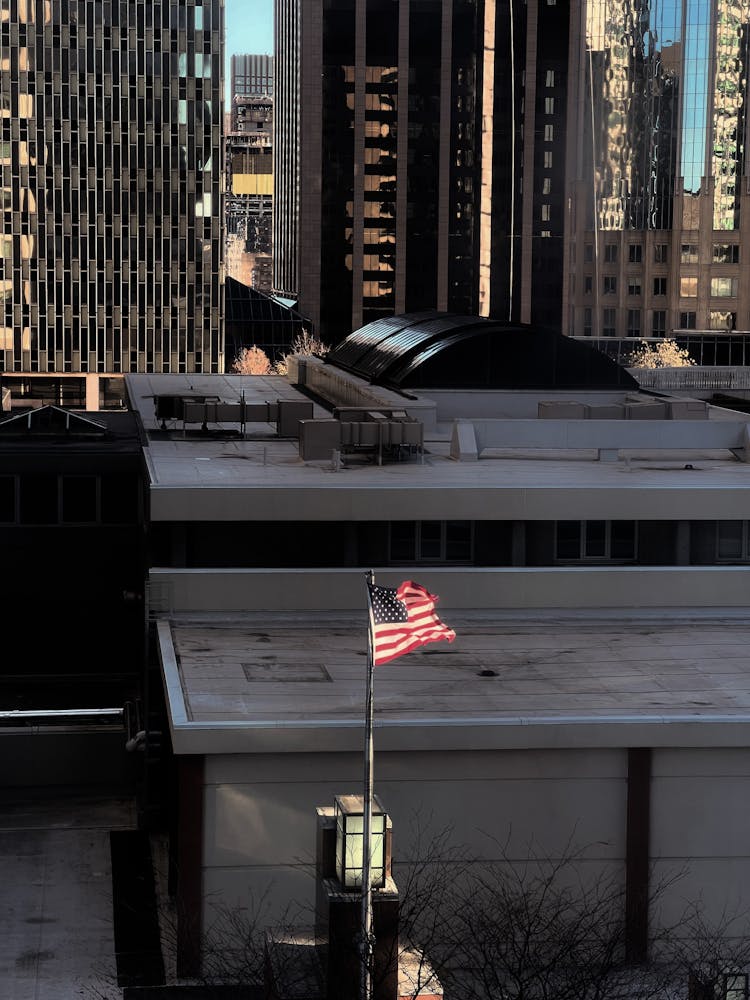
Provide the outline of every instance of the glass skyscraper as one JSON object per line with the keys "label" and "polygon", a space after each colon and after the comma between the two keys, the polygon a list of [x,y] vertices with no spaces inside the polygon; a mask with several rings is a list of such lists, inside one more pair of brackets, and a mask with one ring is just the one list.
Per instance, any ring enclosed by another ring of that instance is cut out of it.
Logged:
{"label": "glass skyscraper", "polygon": [[209,372],[222,370],[221,149],[223,0],[100,0],[1,0],[0,7],[0,155],[2,214],[0,289],[0,372]]}
{"label": "glass skyscraper", "polygon": [[581,28],[576,70],[581,86],[575,101],[576,120],[568,138],[576,171],[570,182],[571,222],[566,258],[568,332],[578,335],[625,337],[666,336],[677,330],[750,330],[750,259],[746,234],[750,235],[746,145],[750,6],[737,0],[584,0],[580,10]]}

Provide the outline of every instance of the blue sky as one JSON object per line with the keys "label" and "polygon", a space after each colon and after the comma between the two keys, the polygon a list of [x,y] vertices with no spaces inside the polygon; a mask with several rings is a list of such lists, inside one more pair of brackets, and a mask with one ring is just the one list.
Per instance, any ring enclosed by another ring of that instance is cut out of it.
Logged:
{"label": "blue sky", "polygon": [[229,68],[231,55],[249,53],[271,54],[273,50],[273,0],[226,0],[225,12],[226,50],[225,80],[229,83],[230,77]]}

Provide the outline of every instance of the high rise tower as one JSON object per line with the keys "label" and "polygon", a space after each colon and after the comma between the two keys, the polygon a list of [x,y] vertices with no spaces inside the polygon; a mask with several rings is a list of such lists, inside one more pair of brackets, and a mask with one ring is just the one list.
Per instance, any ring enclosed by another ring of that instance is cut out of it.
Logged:
{"label": "high rise tower", "polygon": [[275,289],[299,302],[300,310],[312,318],[324,338],[334,340],[381,315],[431,308],[559,324],[562,270],[568,6],[515,0],[329,0],[276,0],[276,90]]}
{"label": "high rise tower", "polygon": [[567,332],[577,335],[628,337],[671,335],[676,330],[711,330],[719,332],[750,328],[750,204],[746,142],[750,7],[739,0],[698,0],[694,3],[587,0],[573,10],[574,41],[571,47],[571,78],[577,81],[571,108],[570,151],[570,208],[564,310]]}
{"label": "high rise tower", "polygon": [[223,26],[223,0],[126,0],[93,3],[82,0],[17,0],[0,6],[0,158],[2,201],[0,372],[219,372],[223,363],[221,308],[221,118]]}

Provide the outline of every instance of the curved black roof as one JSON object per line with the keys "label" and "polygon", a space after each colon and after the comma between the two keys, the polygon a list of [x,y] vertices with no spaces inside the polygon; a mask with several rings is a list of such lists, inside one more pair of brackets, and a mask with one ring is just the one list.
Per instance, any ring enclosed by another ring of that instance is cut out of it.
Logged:
{"label": "curved black roof", "polygon": [[424,311],[381,318],[357,330],[329,352],[326,361],[370,381],[396,388],[595,389],[636,389],[638,384],[627,371],[594,347],[549,331],[477,317],[430,311]]}

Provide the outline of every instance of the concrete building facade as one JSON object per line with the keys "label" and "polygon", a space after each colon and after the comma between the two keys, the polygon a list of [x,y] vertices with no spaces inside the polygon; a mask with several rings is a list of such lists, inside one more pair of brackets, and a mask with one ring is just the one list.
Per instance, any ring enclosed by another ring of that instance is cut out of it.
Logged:
{"label": "concrete building facade", "polygon": [[0,322],[0,371],[32,373],[92,373],[220,371],[222,363],[221,120],[223,29],[223,4],[218,0],[172,4],[162,2],[89,4],[72,0],[62,3],[7,3],[0,14],[0,108],[2,189],[2,318]]}
{"label": "concrete building facade", "polygon": [[[745,667],[748,490],[747,416],[699,403],[621,390],[499,392],[389,389],[319,361],[305,361],[293,377],[318,399],[292,438],[276,437],[267,400],[293,405],[296,391],[284,379],[129,378],[129,393],[146,426],[153,550],[149,605],[158,635],[159,675],[175,760],[177,799],[172,848],[179,884],[185,968],[196,958],[190,942],[213,921],[216,900],[237,904],[273,883],[275,904],[309,900],[316,807],[359,788],[366,633],[365,572],[372,567],[383,586],[415,577],[441,597],[441,618],[459,634],[454,645],[430,647],[378,670],[376,681],[376,789],[394,824],[394,859],[407,864],[415,849],[410,830],[416,809],[480,858],[511,835],[511,851],[522,854],[531,841],[545,857],[558,858],[574,838],[585,870],[635,878],[638,893],[679,869],[685,875],[663,901],[663,921],[669,922],[686,902],[702,896],[711,914],[741,901],[749,815],[740,804],[749,766],[750,678]],[[423,450],[378,454],[363,428],[407,419],[423,424]],[[305,458],[303,444],[312,426],[357,421],[359,443],[324,458]],[[166,441],[158,413],[161,396],[187,400]],[[236,405],[241,393],[248,422],[243,435],[212,406]],[[656,928],[637,907],[628,920],[644,942]],[[603,420],[583,408],[641,407]]]}

